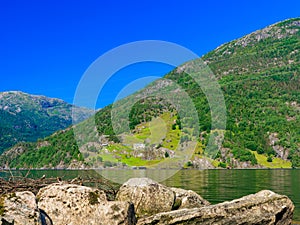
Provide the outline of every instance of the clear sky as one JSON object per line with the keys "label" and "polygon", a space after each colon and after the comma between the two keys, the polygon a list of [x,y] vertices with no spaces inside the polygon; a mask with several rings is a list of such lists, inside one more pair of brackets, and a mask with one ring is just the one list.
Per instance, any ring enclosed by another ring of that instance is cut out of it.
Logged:
{"label": "clear sky", "polygon": [[[60,98],[71,103],[78,83],[81,77],[90,64],[105,52],[122,44],[140,40],[161,40],[173,42],[188,48],[200,56],[222,44],[281,20],[300,16],[300,0],[269,0],[235,1],[169,0],[140,0],[136,1],[128,0],[124,1],[118,0],[93,0],[78,1],[72,0],[2,0],[0,4],[0,72],[1,76],[0,91],[18,90],[34,94],[40,94]],[[104,88],[97,107],[102,107],[112,102],[119,91],[123,87],[130,81],[142,76],[162,76],[172,68],[154,63],[126,69],[120,75],[116,75]]]}

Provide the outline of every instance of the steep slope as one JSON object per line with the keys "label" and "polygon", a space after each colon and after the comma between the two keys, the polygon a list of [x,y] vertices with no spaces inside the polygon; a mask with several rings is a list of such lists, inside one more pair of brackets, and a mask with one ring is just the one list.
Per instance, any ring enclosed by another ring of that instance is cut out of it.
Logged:
{"label": "steep slope", "polygon": [[[11,147],[20,141],[29,142],[37,141],[37,139],[46,137],[58,130],[64,129],[72,124],[72,119],[71,114],[73,106],[61,100],[52,98],[48,98],[44,96],[36,96],[17,91],[11,91],[9,92],[0,92],[0,99],[0,154],[6,149]],[[88,118],[93,113],[91,110],[78,108],[78,122]]]}
{"label": "steep slope", "polygon": [[[210,166],[241,168],[248,167],[300,167],[300,120],[299,116],[300,106],[300,17],[275,24],[223,45],[202,57],[205,62],[215,74],[224,94],[227,110],[227,127],[224,133],[224,143],[215,143],[219,151],[215,159],[206,159],[205,150],[209,137],[214,136],[218,141],[219,131],[211,129],[211,117],[209,105],[200,87],[180,67],[170,72],[165,77],[178,83],[191,97],[198,112],[200,133],[199,140],[195,153],[186,166],[200,167],[203,163]],[[111,120],[111,106],[106,107],[98,112],[95,116],[98,131],[92,130],[87,121],[79,125],[79,129],[87,131],[88,137],[83,138],[79,148],[74,140],[70,140],[73,131],[59,132],[37,143],[13,147],[2,159],[2,163],[14,167],[34,167],[63,165],[68,168],[72,159],[82,162],[84,156],[86,164],[110,166],[115,165],[147,166],[177,154],[174,148],[175,143],[179,143],[183,146],[190,136],[184,135],[179,141],[178,134],[183,132],[180,123],[185,118],[179,118],[175,109],[161,102],[163,100],[149,98],[135,104],[129,115],[133,135],[124,134],[121,138],[123,144],[119,143],[113,132]],[[167,125],[168,135],[161,142],[153,144],[149,138],[151,134],[149,126],[157,127],[156,120]],[[169,86],[164,81],[158,80],[136,94]],[[136,154],[134,147],[135,143],[143,147],[146,152],[150,150],[154,154]],[[56,163],[45,160],[51,151],[57,158]],[[70,156],[68,162],[62,164],[63,158],[59,159],[59,153]],[[199,62],[195,60],[182,66],[195,66]],[[100,134],[102,141],[97,138],[96,131]],[[139,143],[135,138],[143,139],[143,143]],[[46,147],[41,147],[44,142],[48,143]],[[70,145],[63,144],[67,139]],[[72,153],[67,152],[72,148]]]}
{"label": "steep slope", "polygon": [[[300,131],[299,116],[299,93],[300,87],[299,83],[300,57],[299,51],[300,47],[300,18],[281,22],[250,34],[242,38],[223,45],[203,57],[204,60],[219,79],[225,98],[227,109],[227,130],[221,152],[220,161],[234,167],[239,165],[232,161],[232,156],[243,161],[252,161],[253,165],[257,162],[248,150],[254,150],[259,153],[267,154],[265,158],[270,162],[275,155],[285,160],[290,159],[295,167],[300,167],[299,155]],[[166,77],[179,81],[194,98],[195,102],[202,102],[204,96],[197,93],[196,84],[189,80],[187,76],[174,71]],[[261,165],[272,167],[272,163],[259,161]],[[202,126],[203,132],[208,130]],[[199,107],[199,112],[204,112]],[[206,113],[207,119],[210,113]],[[283,166],[278,164],[277,168]]]}

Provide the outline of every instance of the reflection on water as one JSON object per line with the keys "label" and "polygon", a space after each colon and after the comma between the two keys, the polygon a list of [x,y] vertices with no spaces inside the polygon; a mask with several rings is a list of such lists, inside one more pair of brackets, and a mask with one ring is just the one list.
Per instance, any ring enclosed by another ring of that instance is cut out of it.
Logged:
{"label": "reflection on water", "polygon": [[234,199],[250,194],[255,193],[261,190],[268,189],[280,194],[286,195],[291,198],[295,205],[296,206],[293,220],[300,221],[300,170],[182,170],[171,178],[163,182],[165,185],[179,187],[193,190],[212,203],[217,203]]}
{"label": "reflection on water", "polygon": [[154,180],[159,182],[163,182],[165,178],[172,177],[175,173],[176,175],[177,170],[159,169],[161,170],[147,169],[149,170],[142,169],[138,169],[140,170],[98,170],[97,172],[104,177],[116,183],[122,184],[128,180],[129,179],[135,177],[148,177]]}
{"label": "reflection on water", "polygon": [[[300,170],[289,170],[280,169],[276,170],[181,170],[167,180],[160,182],[168,186],[171,186],[194,190],[204,198],[213,203],[217,203],[237,198],[260,191],[260,190],[267,189],[271,190],[277,193],[286,195],[294,201],[295,207],[294,220],[300,221]],[[115,178],[115,181],[125,180],[136,175],[138,176],[145,175],[143,176],[157,177],[157,181],[161,177],[168,177],[168,174],[171,174],[175,171],[161,170],[106,170],[101,171],[102,175],[110,176]],[[79,176],[84,177],[91,176],[89,177],[101,176],[96,171],[72,171],[56,170],[44,171],[31,171],[29,176],[34,178],[41,177],[45,174],[48,177],[61,177],[64,179],[71,179]],[[0,173],[0,176],[10,176],[10,173]],[[26,174],[26,171],[19,171],[18,173]]]}

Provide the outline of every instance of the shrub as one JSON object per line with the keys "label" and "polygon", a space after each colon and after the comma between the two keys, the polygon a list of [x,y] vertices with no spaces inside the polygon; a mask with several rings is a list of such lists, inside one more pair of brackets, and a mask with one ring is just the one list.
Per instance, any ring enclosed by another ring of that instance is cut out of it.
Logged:
{"label": "shrub", "polygon": [[104,167],[112,167],[113,166],[112,162],[108,161],[104,161]]}
{"label": "shrub", "polygon": [[218,166],[218,167],[225,168],[227,167],[227,164],[223,162],[220,162]]}
{"label": "shrub", "polygon": [[267,159],[267,162],[272,162],[273,160],[271,155],[269,155]]}

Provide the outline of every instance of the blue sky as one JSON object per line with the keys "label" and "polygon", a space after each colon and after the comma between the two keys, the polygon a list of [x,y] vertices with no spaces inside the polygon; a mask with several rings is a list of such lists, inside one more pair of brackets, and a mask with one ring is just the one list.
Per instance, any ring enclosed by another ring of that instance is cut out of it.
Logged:
{"label": "blue sky", "polygon": [[[0,91],[18,90],[34,94],[40,94],[60,98],[68,102],[72,103],[76,87],[84,72],[92,62],[107,51],[120,45],[139,40],[161,40],[173,42],[188,48],[200,56],[222,44],[281,20],[300,16],[300,0],[270,1],[202,1],[198,0],[172,1],[167,0],[137,1],[114,1],[100,1],[38,0],[3,0],[0,4],[0,72],[1,76]],[[102,91],[97,107],[102,107],[112,102],[119,91],[129,82],[143,76],[162,76],[172,68],[169,66],[151,63],[125,69],[115,75]]]}

